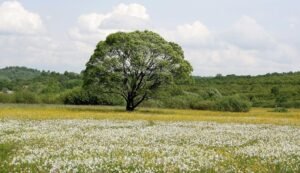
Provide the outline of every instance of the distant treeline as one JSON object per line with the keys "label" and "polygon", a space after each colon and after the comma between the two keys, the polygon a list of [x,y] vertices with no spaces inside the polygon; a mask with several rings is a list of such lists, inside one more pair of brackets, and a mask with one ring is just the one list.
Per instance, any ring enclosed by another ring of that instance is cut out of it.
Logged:
{"label": "distant treeline", "polygon": [[[231,75],[223,76],[219,74],[214,77],[202,77],[194,76],[191,82],[174,86],[170,86],[163,88],[158,92],[149,100],[143,103],[143,106],[152,107],[182,108],[201,109],[215,109],[220,110],[233,109],[243,109],[240,111],[245,111],[251,105],[257,107],[283,107],[292,108],[290,107],[300,108],[300,72],[291,72],[287,73],[277,73],[255,76],[241,76]],[[82,89],[83,80],[80,74],[69,72],[61,73],[46,71],[42,71],[31,69],[24,67],[8,67],[0,70],[0,103],[35,103],[58,104],[91,104],[114,105],[124,105],[123,100],[117,96],[113,97],[94,91],[86,91]]]}
{"label": "distant treeline", "polygon": [[44,71],[40,71],[23,67],[8,67],[0,70],[0,102],[5,103],[35,103],[58,104],[63,104],[65,96],[77,89],[82,87],[82,80],[79,74],[74,73],[66,72],[62,74],[56,72]]}

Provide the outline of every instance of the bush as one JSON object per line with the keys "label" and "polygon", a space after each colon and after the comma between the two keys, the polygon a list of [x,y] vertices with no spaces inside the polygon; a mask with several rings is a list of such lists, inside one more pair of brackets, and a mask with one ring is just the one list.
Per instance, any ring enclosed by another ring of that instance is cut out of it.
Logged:
{"label": "bush", "polygon": [[14,99],[15,103],[23,103],[30,104],[39,103],[39,99],[36,94],[33,93],[28,91],[24,91],[20,92],[16,92],[14,95]]}
{"label": "bush", "polygon": [[229,97],[224,97],[216,101],[215,108],[215,110],[221,111],[238,112],[248,112],[251,108],[251,103],[248,101],[237,96],[233,96]]}
{"label": "bush", "polygon": [[276,97],[275,102],[276,108],[277,106],[280,107],[284,107],[288,99],[287,100],[287,96],[283,95],[280,95]]}
{"label": "bush", "polygon": [[275,108],[274,108],[273,112],[288,112],[288,110],[286,108],[282,107],[277,107]]}
{"label": "bush", "polygon": [[185,92],[185,95],[176,96],[170,97],[166,97],[161,100],[162,106],[163,107],[167,108],[184,109],[198,109],[205,110],[209,109],[210,105],[210,101],[203,101],[201,97],[198,94],[189,92]]}
{"label": "bush", "polygon": [[150,107],[159,108],[163,108],[164,107],[162,101],[158,100],[148,99],[150,100],[147,100],[141,103],[141,107]]}
{"label": "bush", "polygon": [[279,95],[280,91],[278,87],[276,86],[275,86],[271,88],[271,94],[273,94],[275,96]]}
{"label": "bush", "polygon": [[0,103],[13,103],[14,101],[14,96],[12,94],[8,94],[0,93]]}
{"label": "bush", "polygon": [[163,101],[163,107],[169,108],[184,109],[188,109],[189,107],[189,100],[192,100],[188,98],[190,97],[184,96],[172,96],[174,97],[163,98],[162,103]]}
{"label": "bush", "polygon": [[40,97],[41,103],[50,104],[62,104],[63,102],[64,97],[62,100],[61,96],[53,94],[45,94],[43,95],[38,96]]}
{"label": "bush", "polygon": [[296,108],[300,108],[300,101],[294,101],[293,103],[293,107]]}
{"label": "bush", "polygon": [[123,103],[122,99],[116,96],[100,95],[94,93],[79,89],[75,89],[77,90],[74,90],[64,96],[64,104],[81,105],[122,105]]}
{"label": "bush", "polygon": [[214,106],[214,102],[212,101],[195,101],[197,102],[192,102],[190,103],[190,107],[191,109],[202,110],[212,110]]}
{"label": "bush", "polygon": [[216,89],[212,88],[207,91],[206,92],[206,98],[209,99],[215,100],[221,98],[222,96],[222,94]]}
{"label": "bush", "polygon": [[275,106],[273,102],[274,101],[270,101],[260,100],[258,101],[256,101],[252,103],[252,106],[255,107],[270,108],[274,107]]}

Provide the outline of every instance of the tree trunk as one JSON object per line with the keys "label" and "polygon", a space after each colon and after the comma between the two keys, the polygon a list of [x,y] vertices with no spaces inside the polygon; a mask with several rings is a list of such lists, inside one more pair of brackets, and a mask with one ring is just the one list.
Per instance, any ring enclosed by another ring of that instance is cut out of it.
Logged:
{"label": "tree trunk", "polygon": [[134,111],[135,107],[134,106],[134,99],[132,98],[128,98],[126,107],[126,111]]}

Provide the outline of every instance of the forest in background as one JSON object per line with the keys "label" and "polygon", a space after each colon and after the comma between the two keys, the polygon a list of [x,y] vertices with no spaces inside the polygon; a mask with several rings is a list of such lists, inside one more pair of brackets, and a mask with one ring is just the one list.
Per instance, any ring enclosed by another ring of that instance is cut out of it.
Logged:
{"label": "forest in background", "polygon": [[[223,76],[219,74],[213,77],[207,77],[193,76],[189,83],[164,87],[151,98],[143,103],[142,106],[147,107],[178,108],[189,109],[198,109],[205,110],[212,109],[221,104],[226,104],[235,100],[238,100],[244,104],[250,104],[255,107],[273,107],[300,108],[300,72],[289,72],[287,73],[276,73],[254,76],[245,76],[229,75]],[[7,67],[0,70],[0,103],[21,103],[34,104],[38,103],[51,104],[66,104],[89,105],[125,105],[121,97],[105,95],[98,91],[86,91],[82,88],[83,80],[81,74],[70,72],[60,73],[48,71],[41,71],[24,67]]]}

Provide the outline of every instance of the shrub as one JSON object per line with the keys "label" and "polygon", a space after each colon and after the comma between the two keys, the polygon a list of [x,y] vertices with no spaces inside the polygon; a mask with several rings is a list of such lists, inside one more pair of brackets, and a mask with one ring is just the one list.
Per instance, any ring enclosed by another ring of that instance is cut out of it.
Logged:
{"label": "shrub", "polygon": [[109,97],[106,95],[101,95],[90,92],[84,90],[78,89],[76,89],[72,91],[64,96],[64,104],[83,105],[122,105],[123,103],[122,99],[117,97]]}
{"label": "shrub", "polygon": [[280,95],[276,97],[275,104],[277,108],[277,106],[280,107],[284,107],[288,99],[287,100],[287,96],[283,95]]}
{"label": "shrub", "polygon": [[276,86],[275,86],[271,88],[271,94],[273,94],[275,96],[279,95],[280,91],[278,87]]}
{"label": "shrub", "polygon": [[264,100],[258,100],[254,102],[253,101],[252,106],[255,107],[270,108],[275,106],[273,102],[273,101],[266,100],[268,101]]}
{"label": "shrub", "polygon": [[14,95],[15,103],[23,103],[30,104],[39,103],[39,99],[36,94],[33,93],[28,91],[23,91],[21,92],[16,92]]}
{"label": "shrub", "polygon": [[215,110],[221,111],[238,112],[247,112],[249,111],[251,107],[251,103],[248,101],[237,96],[231,96],[229,97],[224,97],[216,101],[215,108]]}
{"label": "shrub", "polygon": [[218,99],[222,97],[222,94],[216,89],[213,88],[209,89],[206,93],[206,98],[214,100]]}
{"label": "shrub", "polygon": [[59,95],[51,94],[43,94],[45,95],[41,95],[39,96],[42,103],[49,104],[62,104],[63,102],[60,96]]}
{"label": "shrub", "polygon": [[300,101],[294,101],[293,103],[293,107],[296,108],[300,108]]}
{"label": "shrub", "polygon": [[194,101],[196,102],[192,102],[190,103],[190,107],[191,109],[202,110],[212,110],[214,106],[214,102],[212,101]]}
{"label": "shrub", "polygon": [[286,108],[282,107],[277,107],[273,109],[273,112],[288,112],[288,110]]}
{"label": "shrub", "polygon": [[13,103],[14,101],[14,96],[12,94],[8,94],[0,93],[0,103]]}
{"label": "shrub", "polygon": [[208,110],[212,108],[213,102],[210,100],[203,100],[203,98],[201,98],[201,96],[196,93],[189,92],[185,92],[185,95],[176,96],[172,97],[168,97],[163,99],[162,102],[163,107],[169,108],[186,109],[193,109],[204,110]]}
{"label": "shrub", "polygon": [[158,100],[150,99],[148,100],[144,101],[146,102],[141,103],[141,106],[144,107],[148,107],[163,108],[164,107],[162,101]]}
{"label": "shrub", "polygon": [[189,107],[189,101],[187,100],[191,100],[186,96],[175,96],[173,97],[165,98],[163,99],[163,103],[164,107],[169,108],[186,109],[190,108]]}

